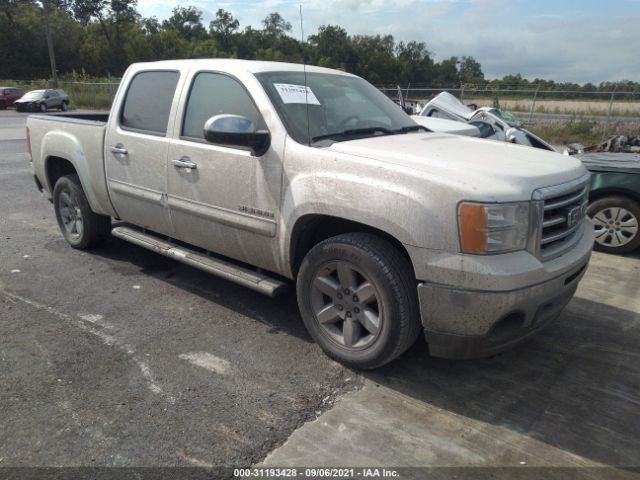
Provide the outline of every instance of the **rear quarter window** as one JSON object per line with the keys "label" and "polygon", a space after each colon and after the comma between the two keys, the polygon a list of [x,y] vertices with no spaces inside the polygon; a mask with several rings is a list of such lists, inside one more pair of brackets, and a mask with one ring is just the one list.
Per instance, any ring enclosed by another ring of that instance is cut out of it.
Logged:
{"label": "rear quarter window", "polygon": [[129,85],[121,112],[120,121],[121,126],[125,128],[158,135],[166,135],[170,111],[179,77],[179,73],[175,71],[149,71],[136,74]]}

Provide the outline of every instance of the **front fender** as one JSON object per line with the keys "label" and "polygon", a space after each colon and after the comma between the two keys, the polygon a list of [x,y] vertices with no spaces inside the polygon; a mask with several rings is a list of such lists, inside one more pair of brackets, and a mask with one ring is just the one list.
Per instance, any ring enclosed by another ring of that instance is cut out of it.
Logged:
{"label": "front fender", "polygon": [[[435,206],[433,197],[425,195],[410,182],[401,180],[391,175],[365,176],[361,174],[327,171],[320,173],[316,171],[298,175],[288,184],[283,196],[281,231],[288,233],[281,238],[280,253],[286,265],[291,265],[291,248],[292,236],[296,223],[303,217],[310,215],[324,215],[355,222],[372,227],[389,235],[405,245],[418,246],[449,244],[452,240],[450,229],[443,229],[442,209]],[[444,212],[450,225],[455,223],[455,209],[450,212]]]}

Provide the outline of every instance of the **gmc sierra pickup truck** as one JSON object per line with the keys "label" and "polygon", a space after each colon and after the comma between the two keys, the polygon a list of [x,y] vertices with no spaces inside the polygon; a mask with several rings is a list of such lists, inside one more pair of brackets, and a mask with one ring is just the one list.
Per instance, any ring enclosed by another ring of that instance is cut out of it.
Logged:
{"label": "gmc sierra pickup truck", "polygon": [[295,282],[302,320],[315,341],[334,359],[361,368],[377,368],[403,353],[423,331],[431,354],[442,357],[465,358],[493,355],[531,336],[558,316],[573,295],[587,267],[594,240],[593,227],[585,216],[590,175],[580,161],[539,149],[432,132],[414,122],[399,107],[363,79],[341,71],[285,63],[207,59],[134,64],[126,71],[109,114],[39,114],[28,117],[27,132],[36,184],[51,199],[62,234],[73,248],[90,248],[112,235],[274,297]]}

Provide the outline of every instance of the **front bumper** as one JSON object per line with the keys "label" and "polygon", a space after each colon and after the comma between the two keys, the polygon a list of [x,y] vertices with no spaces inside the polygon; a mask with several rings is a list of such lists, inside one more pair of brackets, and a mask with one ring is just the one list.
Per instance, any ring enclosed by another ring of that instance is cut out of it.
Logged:
{"label": "front bumper", "polygon": [[586,271],[593,243],[592,230],[587,230],[584,237],[572,251],[554,261],[566,263],[559,274],[530,285],[507,290],[495,290],[481,286],[476,289],[465,287],[461,288],[445,285],[425,282],[418,285],[418,293],[423,324],[430,352],[433,356],[460,359],[480,358],[497,354],[527,339],[555,319],[572,298],[582,277]]}

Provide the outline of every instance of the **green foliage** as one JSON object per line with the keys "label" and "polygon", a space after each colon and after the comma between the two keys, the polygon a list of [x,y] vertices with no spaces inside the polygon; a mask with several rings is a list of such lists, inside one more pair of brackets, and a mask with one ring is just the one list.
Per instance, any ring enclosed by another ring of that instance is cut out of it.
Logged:
{"label": "green foliage", "polygon": [[[58,69],[63,78],[68,71],[75,81],[92,76],[120,76],[132,62],[180,58],[221,57],[283,61],[313,64],[342,69],[362,76],[375,84],[440,84],[444,86],[456,86],[461,79],[468,81],[484,78],[480,66],[472,57],[463,57],[461,62],[455,57],[436,63],[424,43],[412,41],[396,43],[391,35],[351,35],[341,26],[323,25],[304,42],[291,36],[292,24],[276,12],[270,13],[262,22],[263,29],[248,27],[241,31],[239,22],[230,11],[219,9],[207,29],[203,24],[202,12],[194,6],[176,6],[169,18],[161,21],[154,17],[142,18],[137,11],[137,0],[48,0],[50,21]],[[36,78],[50,75],[41,3],[33,0],[0,0],[0,78]]]}
{"label": "green foliage", "polygon": [[564,145],[572,143],[581,143],[588,146],[597,143],[600,139],[602,131],[601,127],[599,123],[578,118],[575,118],[563,123],[547,123],[537,126],[529,127],[532,132],[552,144],[557,145]]}

